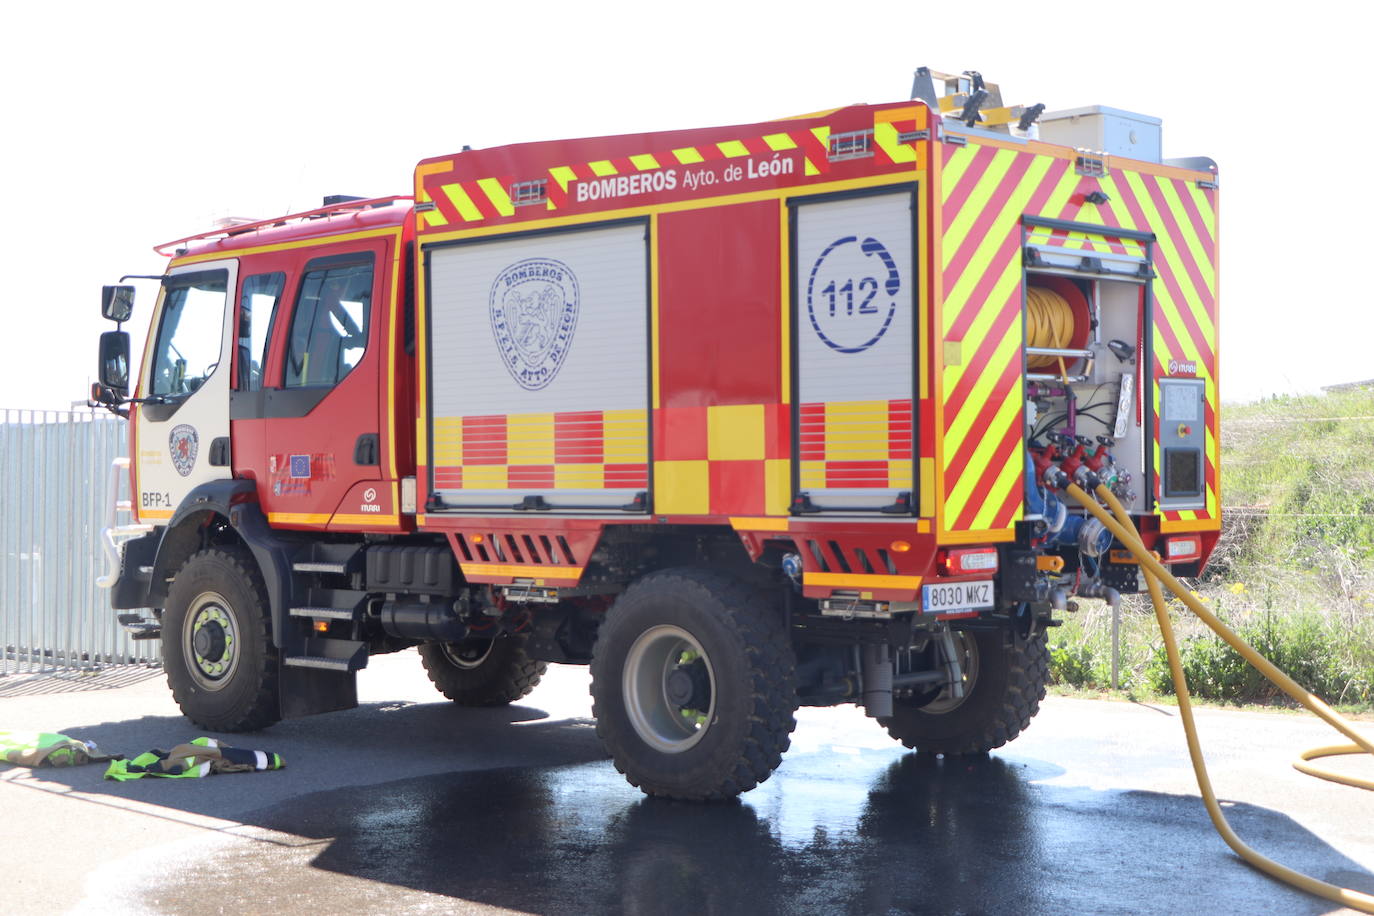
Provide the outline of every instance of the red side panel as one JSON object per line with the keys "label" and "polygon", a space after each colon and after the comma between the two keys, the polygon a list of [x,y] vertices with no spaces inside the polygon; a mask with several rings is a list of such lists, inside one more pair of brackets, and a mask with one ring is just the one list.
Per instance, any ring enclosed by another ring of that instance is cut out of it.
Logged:
{"label": "red side panel", "polygon": [[780,358],[778,332],[781,322],[780,258],[781,254],[780,208],[776,200],[665,214],[659,218],[661,350],[661,406],[667,408],[776,402],[780,399]]}

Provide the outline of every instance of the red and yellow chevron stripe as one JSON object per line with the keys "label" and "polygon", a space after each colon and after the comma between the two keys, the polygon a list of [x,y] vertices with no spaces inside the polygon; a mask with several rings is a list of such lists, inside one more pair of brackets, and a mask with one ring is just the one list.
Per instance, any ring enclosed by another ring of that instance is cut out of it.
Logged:
{"label": "red and yellow chevron stripe", "polygon": [[[619,176],[631,176],[671,168],[690,167],[713,162],[787,154],[800,159],[799,177],[824,179],[832,171],[831,150],[832,125],[824,123],[747,134],[711,142],[694,142],[643,152],[547,168],[536,177],[505,174],[458,180],[459,158],[426,162],[416,170],[417,227],[422,231],[468,226],[515,215],[519,204],[516,183],[542,184],[543,197],[534,212],[563,211],[572,203],[570,188],[574,182]],[[916,142],[915,133],[928,128],[929,111],[923,104],[876,111],[866,138],[860,138],[866,152],[881,166],[913,164],[923,170],[926,144]],[[713,184],[712,193],[726,193],[729,186]]]}
{"label": "red and yellow chevron stripe", "polygon": [[[1155,303],[1154,349],[1157,367],[1167,367],[1171,361],[1196,363],[1199,377],[1206,379],[1207,425],[1207,510],[1163,513],[1164,521],[1194,530],[1219,525],[1217,497],[1216,355],[1210,342],[1216,339],[1215,192],[1164,168],[1159,174],[1127,168],[1099,177],[1077,174],[1067,154],[983,142],[943,148],[940,186],[944,232],[941,242],[943,358],[942,462],[937,481],[943,495],[942,534],[1005,532],[1021,516],[1023,408],[1021,383],[1022,271],[1018,222],[1026,215],[1154,233]],[[1035,227],[1027,239],[1041,245],[1143,256],[1144,243],[1112,236]],[[1086,200],[1095,190],[1108,198],[1098,206]],[[1153,385],[1154,411],[1158,411],[1158,387]]]}

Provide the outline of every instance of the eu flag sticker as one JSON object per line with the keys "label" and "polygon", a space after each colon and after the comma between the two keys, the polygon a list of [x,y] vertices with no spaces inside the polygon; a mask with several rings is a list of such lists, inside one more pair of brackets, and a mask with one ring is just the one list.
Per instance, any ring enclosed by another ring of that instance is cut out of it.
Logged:
{"label": "eu flag sticker", "polygon": [[290,455],[290,478],[295,479],[309,479],[311,476],[311,459],[309,454],[304,455]]}

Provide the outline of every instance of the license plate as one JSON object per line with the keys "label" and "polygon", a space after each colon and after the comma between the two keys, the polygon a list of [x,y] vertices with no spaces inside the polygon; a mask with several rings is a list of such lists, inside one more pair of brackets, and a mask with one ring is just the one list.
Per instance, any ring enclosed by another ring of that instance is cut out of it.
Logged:
{"label": "license plate", "polygon": [[994,604],[993,597],[994,592],[992,580],[935,584],[922,586],[922,607],[924,613],[939,614],[992,608]]}

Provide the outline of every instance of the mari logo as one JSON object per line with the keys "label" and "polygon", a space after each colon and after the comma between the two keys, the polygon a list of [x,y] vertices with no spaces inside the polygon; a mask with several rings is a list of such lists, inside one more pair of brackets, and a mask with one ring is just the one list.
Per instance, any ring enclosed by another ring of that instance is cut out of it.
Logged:
{"label": "mari logo", "polygon": [[569,351],[579,312],[579,287],[576,277],[567,265],[559,261],[545,258],[526,258],[511,264],[498,274],[492,285],[489,306],[493,334],[502,358],[510,374],[521,387],[533,391],[547,387],[557,375]]}
{"label": "mari logo", "polygon": [[187,477],[193,471],[198,451],[198,434],[192,426],[185,424],[180,424],[172,429],[169,439],[169,449],[172,462],[180,476]]}

